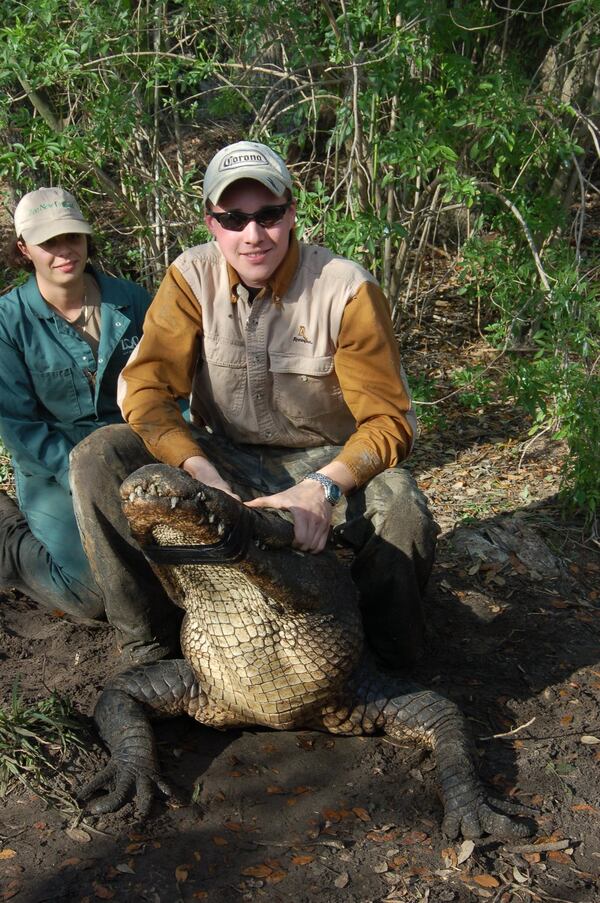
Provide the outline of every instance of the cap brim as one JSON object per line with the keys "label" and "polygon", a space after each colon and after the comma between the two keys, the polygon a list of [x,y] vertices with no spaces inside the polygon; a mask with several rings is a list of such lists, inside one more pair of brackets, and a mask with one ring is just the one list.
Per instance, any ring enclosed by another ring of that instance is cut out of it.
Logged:
{"label": "cap brim", "polygon": [[278,197],[283,196],[286,191],[291,189],[287,183],[270,173],[259,174],[244,174],[240,171],[236,171],[238,172],[225,174],[211,190],[208,200],[213,204],[218,204],[219,200],[226,188],[238,181],[246,180],[259,182],[271,192]]}
{"label": "cap brim", "polygon": [[70,233],[83,234],[92,235],[92,227],[85,221],[73,219],[62,219],[53,222],[39,225],[31,228],[25,228],[21,231],[20,235],[26,243],[37,245],[57,236]]}

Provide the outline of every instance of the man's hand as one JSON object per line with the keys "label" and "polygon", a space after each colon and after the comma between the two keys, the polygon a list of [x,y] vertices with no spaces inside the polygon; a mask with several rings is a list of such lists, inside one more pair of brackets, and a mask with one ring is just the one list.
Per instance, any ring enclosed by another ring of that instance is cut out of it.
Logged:
{"label": "man's hand", "polygon": [[322,551],[327,543],[333,507],[326,501],[322,485],[313,480],[305,480],[288,489],[272,495],[260,497],[245,503],[249,507],[271,508],[289,510],[293,516],[295,537],[294,546],[304,551],[315,553]]}
{"label": "man's hand", "polygon": [[220,490],[241,501],[240,497],[234,492],[228,483],[224,481],[212,463],[205,457],[199,455],[190,457],[183,462],[182,468],[195,479],[204,484]]}

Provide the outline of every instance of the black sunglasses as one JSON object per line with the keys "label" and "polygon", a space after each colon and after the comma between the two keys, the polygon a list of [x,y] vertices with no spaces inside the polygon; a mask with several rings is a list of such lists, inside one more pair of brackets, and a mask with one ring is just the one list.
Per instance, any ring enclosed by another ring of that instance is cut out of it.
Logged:
{"label": "black sunglasses", "polygon": [[223,228],[229,231],[240,232],[247,226],[250,221],[254,221],[262,227],[269,228],[279,223],[292,203],[291,201],[284,204],[267,206],[263,207],[251,214],[247,214],[237,210],[222,212],[217,212],[211,211],[209,215],[213,217]]}

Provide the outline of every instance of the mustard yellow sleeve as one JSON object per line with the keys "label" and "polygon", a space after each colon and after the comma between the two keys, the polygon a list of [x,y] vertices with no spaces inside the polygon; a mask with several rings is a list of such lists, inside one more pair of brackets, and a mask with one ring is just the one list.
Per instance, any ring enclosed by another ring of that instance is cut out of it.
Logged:
{"label": "mustard yellow sleeve", "polygon": [[416,420],[413,412],[386,299],[380,287],[373,283],[365,282],[345,306],[334,363],[344,398],[356,421],[356,429],[336,459],[347,466],[359,487],[384,469],[395,466],[409,455],[416,432]]}
{"label": "mustard yellow sleeve", "polygon": [[177,268],[173,264],[168,270],[146,315],[142,337],[121,375],[119,383],[119,401],[124,418],[143,441],[150,453],[160,461],[173,466],[179,466],[189,457],[203,454],[195,441],[178,405],[178,399],[189,398],[202,334],[202,318],[200,306],[191,289]]}

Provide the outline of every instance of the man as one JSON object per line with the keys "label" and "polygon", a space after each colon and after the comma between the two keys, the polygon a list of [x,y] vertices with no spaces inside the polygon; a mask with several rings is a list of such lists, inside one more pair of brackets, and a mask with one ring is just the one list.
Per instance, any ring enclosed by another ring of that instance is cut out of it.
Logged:
{"label": "man", "polygon": [[[88,440],[91,457],[113,469],[113,479],[122,479],[130,469],[154,459],[184,469],[196,479],[243,499],[251,507],[277,508],[294,521],[296,547],[310,553],[322,551],[330,535],[354,549],[352,572],[360,593],[367,640],[383,662],[394,667],[414,660],[421,651],[424,630],[421,598],[433,561],[436,530],[424,499],[408,472],[398,467],[412,447],[416,426],[385,298],[373,277],[354,262],[340,258],[323,248],[299,243],[294,235],[295,211],[291,177],[282,159],[264,144],[242,141],[219,150],[208,166],[204,180],[205,222],[215,241],[185,251],[170,267],[149,310],[142,339],[121,376],[121,409],[135,436],[112,426]],[[192,427],[182,418],[177,400],[190,397]],[[85,529],[87,514],[82,509],[80,525]],[[126,529],[120,526],[120,542],[125,541]]]}

